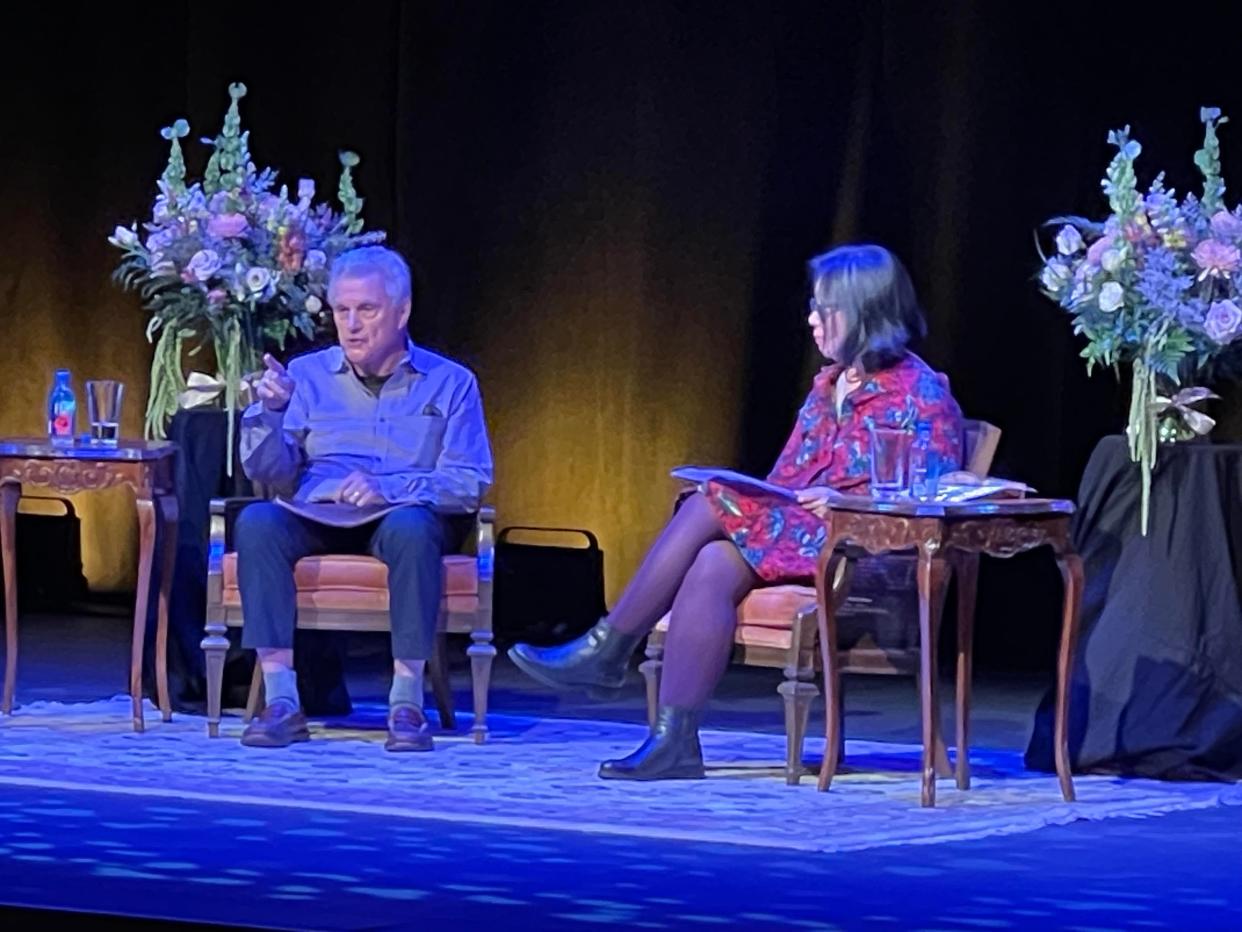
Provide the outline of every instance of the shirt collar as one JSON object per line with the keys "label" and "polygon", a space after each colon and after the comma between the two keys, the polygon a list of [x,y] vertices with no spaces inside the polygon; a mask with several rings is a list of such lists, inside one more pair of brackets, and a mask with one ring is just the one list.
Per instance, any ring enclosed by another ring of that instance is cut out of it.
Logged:
{"label": "shirt collar", "polygon": [[[851,406],[856,407],[861,403],[894,390],[900,385],[902,376],[918,358],[908,351],[899,362],[893,366],[867,375],[859,386],[846,399]],[[836,382],[847,366],[837,363],[833,363],[820,369],[815,381],[821,390],[827,393],[829,397],[834,397]]]}
{"label": "shirt collar", "polygon": [[[404,367],[415,374],[426,374],[427,368],[421,359],[423,351],[416,346],[412,340],[407,337],[407,353],[398,364],[398,368]],[[337,373],[343,373],[350,370],[342,347],[338,344],[329,348],[329,356],[328,361],[330,370]]]}

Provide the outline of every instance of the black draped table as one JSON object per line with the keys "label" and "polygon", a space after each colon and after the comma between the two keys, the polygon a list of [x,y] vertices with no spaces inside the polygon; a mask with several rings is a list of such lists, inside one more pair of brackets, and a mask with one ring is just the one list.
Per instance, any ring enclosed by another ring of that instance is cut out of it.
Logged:
{"label": "black draped table", "polygon": [[[1129,458],[1125,437],[1111,435],[1098,444],[1082,480],[1074,529],[1075,546],[1085,562],[1085,578],[1080,645],[1071,683],[1070,757],[1074,769],[1168,779],[1242,779],[1242,446],[1196,442],[1160,447],[1153,477],[1148,535],[1140,534],[1140,469]],[[1025,759],[1029,768],[1053,770],[1053,719],[1050,695],[1040,707]]]}
{"label": "black draped table", "polygon": [[[168,437],[180,446],[173,479],[179,514],[177,548],[169,610],[168,663],[169,689],[174,710],[200,712],[205,709],[205,662],[200,645],[204,635],[211,499],[252,494],[252,487],[245,478],[235,457],[231,478],[226,471],[227,419],[223,409],[196,408],[179,411],[170,422]],[[299,691],[306,711],[312,715],[344,714],[351,708],[343,677],[343,637],[332,633],[297,632],[296,655]],[[240,651],[235,643],[226,659],[224,707],[244,707],[253,666],[253,653]],[[154,653],[148,648],[144,662],[144,681],[154,683]],[[149,621],[149,630],[154,630],[154,606]],[[155,639],[147,637],[149,648]]]}

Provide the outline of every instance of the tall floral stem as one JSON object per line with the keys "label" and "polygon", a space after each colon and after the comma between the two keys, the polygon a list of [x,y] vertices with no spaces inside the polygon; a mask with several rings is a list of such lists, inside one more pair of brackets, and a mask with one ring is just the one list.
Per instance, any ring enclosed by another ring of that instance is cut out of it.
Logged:
{"label": "tall floral stem", "polygon": [[144,436],[148,439],[164,439],[166,426],[179,405],[179,395],[186,389],[186,382],[182,372],[182,351],[184,334],[177,326],[169,324],[162,328],[155,350],[151,370],[151,383],[144,423]]}
{"label": "tall floral stem", "polygon": [[1127,434],[1131,459],[1140,465],[1141,477],[1141,531],[1144,536],[1148,533],[1152,476],[1158,449],[1158,432],[1154,408],[1156,393],[1156,374],[1141,357],[1133,363],[1133,384]]}
{"label": "tall floral stem", "polygon": [[216,353],[221,379],[224,383],[226,422],[226,473],[231,479],[232,471],[235,429],[235,415],[238,405],[241,371],[241,329],[236,317],[231,316],[224,321],[221,331],[216,334]]}

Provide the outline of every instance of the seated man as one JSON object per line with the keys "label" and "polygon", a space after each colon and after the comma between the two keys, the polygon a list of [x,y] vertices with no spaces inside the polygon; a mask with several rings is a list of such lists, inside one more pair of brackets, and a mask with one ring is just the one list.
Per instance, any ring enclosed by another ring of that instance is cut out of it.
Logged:
{"label": "seated man", "polygon": [[283,747],[310,737],[299,702],[293,664],[296,601],[294,566],[301,557],[326,553],[370,553],[388,566],[394,674],[389,698],[388,751],[432,750],[432,740],[422,708],[424,664],[433,649],[442,594],[442,554],[459,544],[463,522],[452,518],[476,512],[494,473],[477,380],[468,369],[413,344],[406,333],[411,309],[410,271],[404,260],[391,249],[372,245],[342,254],[331,268],[328,296],[340,344],[293,360],[286,369],[269,355],[256,390],[259,400],[242,416],[241,453],[244,470],[252,480],[292,491],[289,508],[275,503],[257,503],[243,510],[236,527],[239,586],[244,612],[243,647],[257,649],[267,695],[266,709],[245,730],[241,743],[255,747]]}

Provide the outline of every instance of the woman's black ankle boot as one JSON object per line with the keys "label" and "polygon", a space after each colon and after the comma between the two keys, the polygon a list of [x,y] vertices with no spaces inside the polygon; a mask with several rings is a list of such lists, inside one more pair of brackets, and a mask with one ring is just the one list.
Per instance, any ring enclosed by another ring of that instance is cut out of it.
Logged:
{"label": "woman's black ankle boot", "polygon": [[668,779],[701,779],[705,777],[701,746],[698,737],[698,726],[701,710],[662,706],[658,710],[657,720],[644,744],[632,754],[622,759],[603,762],[598,775],[604,779],[650,781]]}
{"label": "woman's black ankle boot", "polygon": [[630,658],[643,637],[622,633],[602,619],[582,636],[565,644],[551,647],[537,647],[522,643],[510,647],[508,655],[521,670],[542,683],[556,689],[581,688],[596,690],[618,690],[624,685]]}

